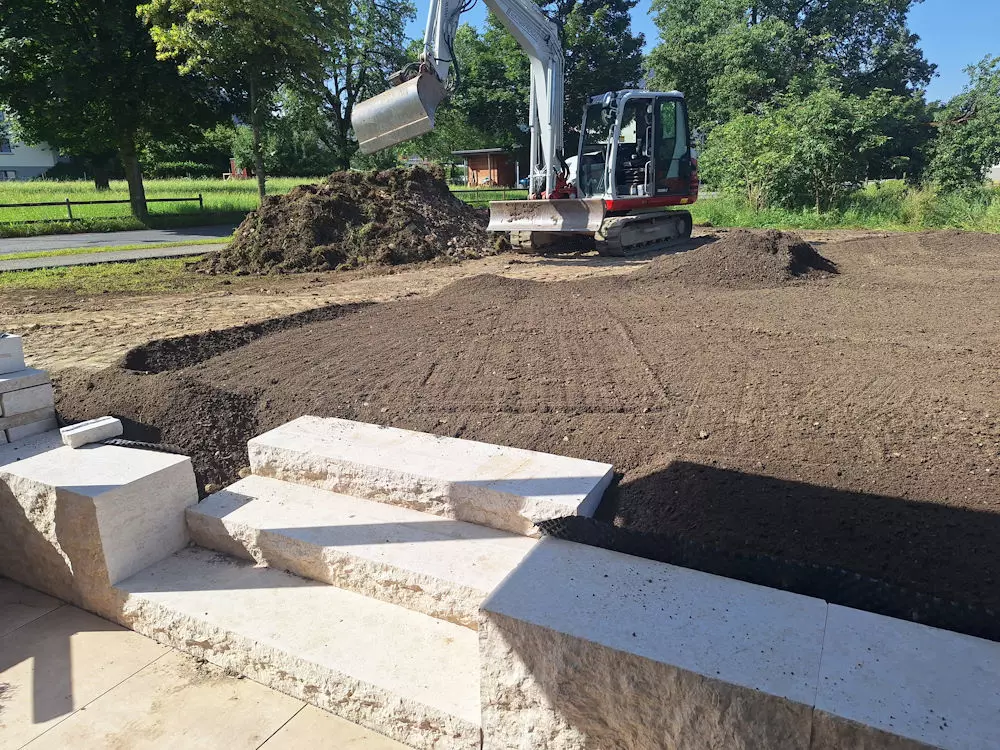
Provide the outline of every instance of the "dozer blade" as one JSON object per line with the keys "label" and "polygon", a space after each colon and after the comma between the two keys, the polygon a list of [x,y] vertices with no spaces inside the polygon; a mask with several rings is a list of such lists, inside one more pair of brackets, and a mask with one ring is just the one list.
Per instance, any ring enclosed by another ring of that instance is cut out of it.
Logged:
{"label": "dozer blade", "polygon": [[370,154],[430,132],[434,126],[434,112],[446,95],[445,87],[432,72],[422,72],[415,77],[355,105],[352,117],[352,125],[362,153]]}
{"label": "dozer blade", "polygon": [[530,231],[539,232],[596,233],[600,228],[605,216],[605,205],[603,199],[555,199],[550,200],[495,201],[490,203],[490,220],[487,228],[491,231]]}

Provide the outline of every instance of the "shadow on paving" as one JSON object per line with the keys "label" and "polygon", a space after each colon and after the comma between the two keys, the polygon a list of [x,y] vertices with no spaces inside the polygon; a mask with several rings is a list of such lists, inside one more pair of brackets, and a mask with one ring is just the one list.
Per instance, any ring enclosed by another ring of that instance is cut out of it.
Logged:
{"label": "shadow on paving", "polygon": [[[542,523],[545,534],[818,598],[841,605],[1000,641],[997,600],[995,540],[1000,538],[1000,517],[994,514],[792,481],[676,460],[660,471],[621,485],[607,494],[597,519],[567,518]],[[868,566],[859,567],[850,550],[864,549]],[[953,592],[965,592],[959,601]]]}

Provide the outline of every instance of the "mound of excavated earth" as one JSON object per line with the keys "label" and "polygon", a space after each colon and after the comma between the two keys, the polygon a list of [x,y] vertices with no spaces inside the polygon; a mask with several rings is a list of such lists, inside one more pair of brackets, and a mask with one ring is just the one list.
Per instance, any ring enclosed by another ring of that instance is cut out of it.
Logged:
{"label": "mound of excavated earth", "polygon": [[418,167],[366,172],[338,172],[318,184],[298,186],[285,195],[267,197],[259,209],[249,214],[236,232],[232,243],[206,261],[205,269],[213,272],[262,273],[348,269],[371,264],[390,265],[444,258],[461,259],[493,254],[509,247],[501,235],[486,232],[485,213],[454,197],[440,173]]}
{"label": "mound of excavated earth", "polygon": [[808,278],[821,278],[837,273],[836,265],[822,256],[807,242],[795,234],[772,230],[760,231],[734,230],[724,233],[718,240],[682,254],[679,265],[675,257],[666,256],[653,262],[643,273],[648,278],[671,278],[687,284],[733,288],[758,288],[776,286]]}

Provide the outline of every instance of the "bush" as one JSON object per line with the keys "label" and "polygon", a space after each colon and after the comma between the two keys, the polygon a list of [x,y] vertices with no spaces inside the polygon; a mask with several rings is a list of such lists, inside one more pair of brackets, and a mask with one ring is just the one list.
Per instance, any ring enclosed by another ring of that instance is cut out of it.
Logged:
{"label": "bush", "polygon": [[178,161],[176,162],[163,162],[155,164],[148,168],[145,176],[158,179],[171,178],[219,177],[220,173],[215,165],[188,161]]}

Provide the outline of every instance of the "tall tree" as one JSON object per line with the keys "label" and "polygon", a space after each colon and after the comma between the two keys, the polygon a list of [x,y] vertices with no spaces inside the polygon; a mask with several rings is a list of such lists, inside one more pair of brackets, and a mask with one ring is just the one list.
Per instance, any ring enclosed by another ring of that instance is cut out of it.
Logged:
{"label": "tall tree", "polygon": [[347,0],[349,4],[346,15],[347,31],[343,41],[329,47],[323,57],[324,63],[319,76],[308,82],[310,93],[318,93],[331,128],[324,130],[326,143],[341,170],[349,167],[358,147],[351,135],[351,121],[355,104],[384,90],[388,76],[403,67],[407,61],[406,25],[414,16],[415,10],[411,0]]}
{"label": "tall tree", "polygon": [[201,73],[246,102],[253,139],[254,162],[260,198],[266,194],[266,172],[263,148],[265,123],[272,112],[276,94],[283,84],[293,85],[320,79],[324,68],[324,56],[344,38],[347,6],[344,0],[152,0],[139,7],[140,14],[152,24],[152,34],[160,58],[176,60],[182,74]]}
{"label": "tall tree", "polygon": [[955,97],[937,114],[935,123],[940,131],[933,150],[930,174],[944,189],[955,189],[982,184],[989,169],[1000,163],[1000,57],[988,56],[977,64],[966,69],[971,80],[964,91]]}
{"label": "tall tree", "polygon": [[201,78],[183,79],[172,65],[158,62],[149,32],[136,16],[137,3],[132,0],[5,0],[0,15],[0,104],[15,112],[19,136],[29,142],[45,142],[59,151],[92,159],[95,164],[106,163],[108,156],[117,153],[121,159],[129,188],[132,213],[142,219],[147,215],[145,197],[137,145],[144,135],[165,137],[186,121],[210,121],[217,112],[219,103]]}
{"label": "tall tree", "polygon": [[706,128],[742,113],[751,113],[775,101],[782,93],[798,91],[802,96],[834,82],[848,95],[865,96],[880,88],[896,95],[919,94],[934,74],[935,66],[927,62],[906,22],[909,9],[921,0],[763,0],[751,4],[744,0],[653,0],[652,6],[660,39],[649,58],[657,86],[684,90],[696,122]]}

